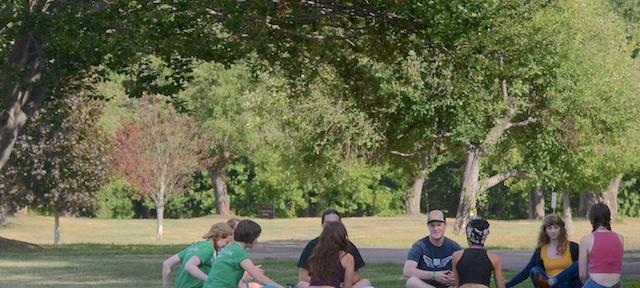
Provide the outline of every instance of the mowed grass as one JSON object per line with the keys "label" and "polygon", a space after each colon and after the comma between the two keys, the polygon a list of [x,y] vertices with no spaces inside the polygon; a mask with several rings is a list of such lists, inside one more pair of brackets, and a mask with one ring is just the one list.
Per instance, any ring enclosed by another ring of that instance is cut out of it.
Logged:
{"label": "mowed grass", "polygon": [[[46,247],[44,249],[0,251],[0,287],[50,287],[54,288],[71,287],[161,287],[161,264],[163,260],[183,247],[179,245],[120,245],[98,244],[72,244],[55,247]],[[370,279],[376,288],[395,288],[404,287],[405,280],[402,275],[402,265],[397,263],[367,263],[366,267],[361,271],[362,276]],[[255,262],[262,265],[267,275],[280,283],[295,283],[297,275],[297,268],[294,260],[264,259]],[[640,287],[640,281],[636,280],[632,281],[624,280],[624,288]],[[529,281],[525,281],[517,287],[533,287]],[[506,278],[510,279],[515,273],[507,271]]]}
{"label": "mowed grass", "polygon": [[[130,219],[126,220],[81,218],[61,218],[62,244],[82,243],[115,244],[120,245],[138,244],[151,245],[170,245],[174,244],[185,245],[199,239],[209,228],[214,223],[227,220],[225,218],[213,216],[189,219],[166,219],[164,223],[164,238],[156,242],[155,237],[156,220],[152,219]],[[369,217],[347,218],[343,220],[348,229],[350,239],[360,247],[400,248],[407,249],[418,239],[426,235],[425,216],[421,217]],[[532,249],[536,244],[540,221],[530,220],[516,220],[510,221],[490,220],[491,228],[488,244],[489,248],[524,249]],[[264,229],[259,241],[307,241],[319,235],[321,229],[320,218],[279,219],[255,219]],[[53,237],[53,218],[38,216],[18,216],[9,218],[7,224],[0,227],[0,236],[38,244],[51,244]],[[640,218],[624,218],[622,222],[613,224],[613,229],[623,234],[625,238],[625,250],[640,250]],[[575,241],[579,241],[580,237],[591,231],[590,225],[586,219],[575,219],[575,232],[569,237]],[[450,226],[447,236],[461,243],[466,242],[462,235],[454,235],[452,228],[455,219],[449,218],[448,222]]]}

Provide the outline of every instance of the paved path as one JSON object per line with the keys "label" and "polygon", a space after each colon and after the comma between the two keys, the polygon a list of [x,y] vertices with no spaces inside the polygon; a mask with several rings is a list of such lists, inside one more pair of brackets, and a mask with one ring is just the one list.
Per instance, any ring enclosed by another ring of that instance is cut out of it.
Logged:
{"label": "paved path", "polygon": [[[250,252],[253,258],[258,259],[268,258],[285,259],[298,259],[306,243],[298,242],[286,242],[274,241],[272,242],[261,242]],[[365,248],[360,247],[360,252],[366,262],[388,262],[392,263],[403,264],[408,253],[408,249]],[[501,258],[505,269],[513,271],[518,271],[527,265],[533,251],[519,250],[491,250],[496,252]],[[626,279],[640,279],[640,252],[634,252],[632,253],[626,253],[623,268],[623,274]]]}

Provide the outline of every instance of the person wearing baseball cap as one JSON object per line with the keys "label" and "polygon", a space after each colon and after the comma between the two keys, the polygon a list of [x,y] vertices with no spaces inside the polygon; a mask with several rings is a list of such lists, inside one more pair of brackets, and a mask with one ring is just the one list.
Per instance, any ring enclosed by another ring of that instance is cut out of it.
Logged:
{"label": "person wearing baseball cap", "polygon": [[207,278],[213,262],[222,249],[228,244],[233,241],[233,230],[229,224],[222,222],[213,225],[207,233],[202,236],[204,240],[194,243],[178,253],[170,257],[163,262],[163,288],[169,287],[169,275],[173,266],[180,265],[179,269],[176,275],[176,280],[175,287],[184,288],[195,288],[203,287],[204,282]]}
{"label": "person wearing baseball cap", "polygon": [[408,278],[406,285],[407,288],[443,288],[456,285],[456,280],[452,270],[452,254],[456,251],[461,250],[460,245],[454,241],[444,236],[447,227],[446,218],[443,212],[439,210],[431,210],[427,217],[427,228],[429,235],[415,242],[410,250],[403,269],[403,275]]}

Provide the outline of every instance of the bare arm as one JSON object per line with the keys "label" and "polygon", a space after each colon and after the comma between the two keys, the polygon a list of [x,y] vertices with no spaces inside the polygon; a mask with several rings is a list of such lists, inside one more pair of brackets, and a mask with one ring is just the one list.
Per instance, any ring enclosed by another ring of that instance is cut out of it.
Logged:
{"label": "bare arm", "polygon": [[188,273],[197,278],[203,281],[207,281],[208,275],[204,274],[198,267],[201,263],[200,259],[196,256],[192,256],[185,265],[185,269]]}
{"label": "bare arm", "polygon": [[302,281],[309,282],[310,282],[310,275],[308,270],[303,268],[299,268],[298,277],[298,282]]}
{"label": "bare arm", "polygon": [[490,259],[494,268],[494,276],[496,284],[496,288],[505,288],[505,283],[504,276],[502,270],[502,266],[500,257],[494,253],[490,253]]}
{"label": "bare arm", "polygon": [[271,284],[279,288],[283,288],[284,287],[269,278],[263,274],[262,270],[254,264],[251,260],[252,259],[244,259],[240,264],[241,267],[247,272],[257,281],[262,284]]}
{"label": "bare arm", "polygon": [[461,253],[458,252],[460,251],[457,251],[453,253],[452,258],[452,264],[453,274],[455,278],[455,282],[453,286],[459,286],[458,283],[457,279],[459,279],[459,275],[457,269],[457,264],[461,257]]}
{"label": "bare arm", "polygon": [[455,278],[451,271],[436,271],[435,274],[435,279],[434,279],[434,275],[433,271],[421,270],[417,268],[418,264],[417,262],[411,260],[407,260],[403,268],[403,275],[408,278],[415,277],[420,279],[425,280],[433,279],[437,281],[444,284],[451,285],[455,285]]}
{"label": "bare arm", "polygon": [[355,262],[354,258],[351,254],[347,253],[341,258],[341,265],[344,267],[345,271],[345,277],[344,279],[342,288],[352,288],[354,282],[355,270],[354,266]]}
{"label": "bare arm", "polygon": [[168,258],[163,262],[162,275],[162,280],[163,286],[164,288],[168,288],[169,286],[169,276],[171,272],[172,267],[177,266],[181,261],[177,253],[174,255]]}
{"label": "bare arm", "polygon": [[579,266],[579,277],[582,283],[585,283],[589,277],[588,266],[588,255],[589,251],[592,247],[593,243],[593,237],[590,233],[590,235],[585,236],[581,239],[579,249],[578,268]]}

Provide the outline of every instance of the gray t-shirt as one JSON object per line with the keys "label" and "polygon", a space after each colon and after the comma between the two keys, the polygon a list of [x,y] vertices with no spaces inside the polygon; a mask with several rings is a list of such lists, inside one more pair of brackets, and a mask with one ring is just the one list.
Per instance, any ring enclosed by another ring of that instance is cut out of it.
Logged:
{"label": "gray t-shirt", "polygon": [[[461,250],[461,247],[454,241],[445,237],[443,245],[439,247],[432,244],[429,240],[428,236],[415,242],[409,252],[407,259],[418,263],[417,269],[428,271],[441,271],[452,270],[452,254],[456,251]],[[423,281],[438,287],[447,286],[443,284],[429,279],[423,279]]]}

